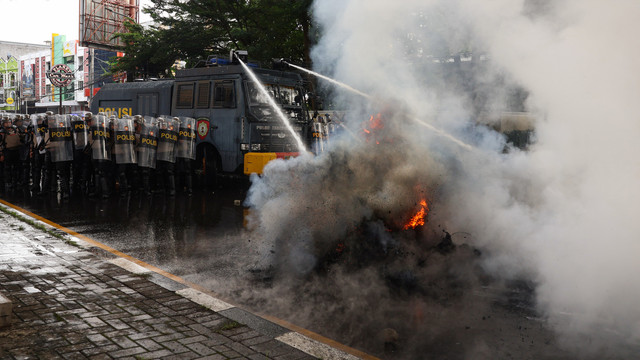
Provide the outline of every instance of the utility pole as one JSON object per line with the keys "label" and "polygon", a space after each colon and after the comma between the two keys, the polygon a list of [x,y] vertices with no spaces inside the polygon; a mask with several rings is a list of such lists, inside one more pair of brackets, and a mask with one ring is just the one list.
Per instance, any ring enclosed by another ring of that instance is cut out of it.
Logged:
{"label": "utility pole", "polygon": [[94,48],[89,48],[89,51],[91,63],[89,71],[89,75],[88,78],[90,82],[89,106],[91,109],[92,101],[93,101],[94,87],[95,78],[94,73],[94,59],[95,55],[94,52]]}

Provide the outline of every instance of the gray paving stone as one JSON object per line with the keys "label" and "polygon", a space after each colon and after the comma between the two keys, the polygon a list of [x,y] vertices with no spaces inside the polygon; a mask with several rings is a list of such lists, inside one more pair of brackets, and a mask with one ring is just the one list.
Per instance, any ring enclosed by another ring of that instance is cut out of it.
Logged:
{"label": "gray paving stone", "polygon": [[113,342],[112,341],[101,334],[96,334],[92,335],[88,335],[86,338],[97,346],[101,346],[113,344]]}
{"label": "gray paving stone", "polygon": [[[248,356],[256,352],[265,353],[265,351],[257,351],[255,348],[249,347],[237,342],[231,342],[225,345],[226,346],[235,351],[245,356]],[[276,348],[275,346],[272,348]],[[276,355],[278,354],[273,354]]]}
{"label": "gray paving stone", "polygon": [[90,348],[82,350],[81,353],[86,356],[91,357],[97,355],[103,354],[105,355],[110,352],[116,351],[121,349],[120,347],[114,344],[110,344],[112,345],[107,345],[95,347]]}
{"label": "gray paving stone", "polygon": [[[286,346],[282,343],[275,340],[271,340],[269,341],[251,346],[251,349],[265,355],[269,357],[274,357],[284,355],[289,352],[293,351],[291,347]],[[245,346],[237,343],[232,343],[228,345],[228,346],[237,351],[238,346],[244,347]]]}
{"label": "gray paving stone", "polygon": [[201,343],[197,342],[195,343],[186,344],[185,346],[190,349],[194,351],[198,354],[202,356],[204,356],[211,355],[216,353],[216,351],[209,347]]}
{"label": "gray paving stone", "polygon": [[196,335],[198,336],[189,337],[182,339],[178,340],[180,343],[184,345],[207,340],[207,337],[200,335]]}
{"label": "gray paving stone", "polygon": [[144,348],[140,347],[132,347],[134,348],[130,348],[109,352],[108,354],[112,357],[116,359],[122,358],[133,355],[145,353],[146,351]]}
{"label": "gray paving stone", "polygon": [[174,353],[182,353],[189,352],[189,349],[187,348],[183,345],[176,341],[168,341],[160,343],[164,346],[164,347],[170,350]]}
{"label": "gray paving stone", "polygon": [[163,348],[164,347],[151,339],[139,339],[141,340],[136,340],[135,342],[144,348],[149,351],[155,351]]}
{"label": "gray paving stone", "polygon": [[228,357],[220,354],[213,354],[198,359],[201,360],[218,360],[229,359],[233,359],[232,357]]}
{"label": "gray paving stone", "polygon": [[[104,260],[116,257],[101,249],[80,250],[32,227],[15,235],[15,228],[24,225],[12,217],[0,215],[8,226],[0,227],[0,238],[4,242],[0,248],[0,292],[13,301],[11,333],[0,330],[0,359],[181,359],[263,359],[279,357],[289,360],[304,353],[277,341],[270,334],[281,334],[282,328],[245,311],[234,308],[217,313],[176,294],[176,290],[185,289],[185,285],[155,273],[143,278]],[[222,326],[237,321],[239,325],[227,330],[220,330]]]}

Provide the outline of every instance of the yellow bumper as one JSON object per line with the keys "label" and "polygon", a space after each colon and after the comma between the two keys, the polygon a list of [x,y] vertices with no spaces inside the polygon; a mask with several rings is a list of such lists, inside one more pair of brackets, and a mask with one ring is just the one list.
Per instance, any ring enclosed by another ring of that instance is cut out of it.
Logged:
{"label": "yellow bumper", "polygon": [[268,162],[277,158],[284,159],[288,159],[294,157],[299,156],[300,152],[271,152],[263,153],[249,152],[244,155],[244,174],[249,175],[253,173],[260,175],[263,173],[263,168]]}
{"label": "yellow bumper", "polygon": [[276,153],[259,153],[249,152],[244,155],[244,174],[248,175],[254,173],[258,174],[262,174],[263,168],[268,162],[277,158]]}

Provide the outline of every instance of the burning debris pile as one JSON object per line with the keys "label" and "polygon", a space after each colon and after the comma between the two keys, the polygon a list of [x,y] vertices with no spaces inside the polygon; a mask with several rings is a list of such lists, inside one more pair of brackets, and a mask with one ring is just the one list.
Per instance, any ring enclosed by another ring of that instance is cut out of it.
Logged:
{"label": "burning debris pile", "polygon": [[264,253],[273,254],[270,264],[287,272],[305,274],[329,258],[334,258],[340,254],[352,253],[352,248],[361,247],[363,242],[373,244],[382,252],[395,246],[398,237],[393,234],[409,230],[412,234],[401,237],[413,237],[415,241],[430,243],[438,242],[443,232],[424,226],[428,216],[427,199],[437,199],[439,173],[431,159],[408,146],[399,132],[406,122],[401,113],[389,113],[384,115],[378,114],[362,128],[363,137],[355,138],[344,135],[332,150],[316,157],[304,156],[288,161],[275,161],[269,164],[262,178],[254,178],[247,201],[255,209],[249,222],[254,234],[259,234]]}

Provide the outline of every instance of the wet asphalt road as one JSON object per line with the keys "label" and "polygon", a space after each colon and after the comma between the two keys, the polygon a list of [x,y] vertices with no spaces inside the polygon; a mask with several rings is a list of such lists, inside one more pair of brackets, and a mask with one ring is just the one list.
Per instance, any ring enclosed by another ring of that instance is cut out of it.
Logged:
{"label": "wet asphalt road", "polygon": [[323,272],[302,277],[280,276],[262,278],[256,267],[263,256],[252,247],[250,233],[244,228],[245,210],[242,205],[246,188],[229,186],[215,192],[196,192],[190,197],[179,193],[174,199],[159,195],[148,197],[135,195],[127,197],[114,196],[104,200],[72,196],[67,202],[55,197],[33,197],[22,194],[7,194],[3,199],[139,259],[205,287],[231,301],[255,312],[275,316],[381,358],[388,359],[503,359],[570,359],[585,358],[563,350],[552,332],[535,312],[532,301],[534,289],[525,282],[506,285],[478,271],[476,264],[478,253],[463,245],[450,253],[432,251],[426,256],[419,255],[421,264],[410,269],[402,265],[414,257],[401,256],[382,265],[332,267]]}
{"label": "wet asphalt road", "polygon": [[[230,188],[223,192],[197,192],[191,197],[179,193],[176,197],[154,196],[134,196],[120,197],[115,195],[107,199],[93,199],[74,195],[68,200],[63,201],[57,196],[31,196],[8,194],[4,196],[6,200],[61,225],[144,261],[161,267],[166,270],[180,276],[186,276],[193,272],[201,263],[204,268],[211,251],[217,254],[217,264],[222,257],[232,261],[233,256],[241,256],[242,245],[237,240],[243,230],[244,209],[241,204],[244,199],[244,188]],[[223,277],[229,274],[218,274]]]}

